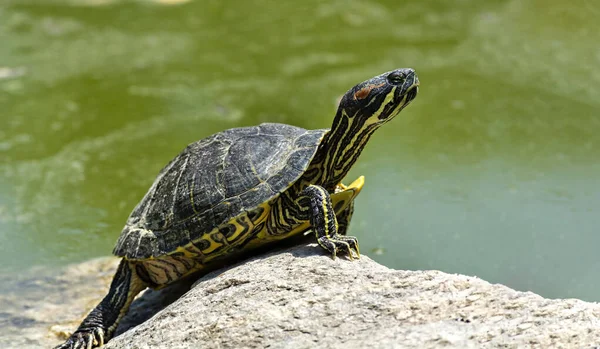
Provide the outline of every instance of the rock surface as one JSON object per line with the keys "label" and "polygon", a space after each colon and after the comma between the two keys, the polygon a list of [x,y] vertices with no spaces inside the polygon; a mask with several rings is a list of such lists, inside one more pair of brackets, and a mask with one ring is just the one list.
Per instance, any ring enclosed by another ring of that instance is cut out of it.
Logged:
{"label": "rock surface", "polygon": [[200,279],[189,292],[148,321],[114,339],[106,348],[342,348],[471,348],[494,347],[513,348],[536,347],[590,347],[600,343],[600,305],[576,300],[549,300],[531,293],[518,292],[501,285],[492,285],[477,278],[432,271],[405,271],[391,270],[365,257],[358,261],[334,260],[322,254],[316,245],[304,245],[265,255],[228,269],[216,271]]}
{"label": "rock surface", "polygon": [[[333,260],[323,254],[315,244],[292,247],[263,255],[228,268],[218,270],[200,278],[188,292],[183,294],[190,286],[184,284],[158,291],[148,291],[135,301],[130,312],[118,330],[120,334],[106,345],[106,349],[129,348],[300,348],[525,348],[593,348],[600,343],[600,304],[573,300],[549,300],[528,292],[518,292],[501,285],[492,285],[477,278],[432,271],[401,271],[389,269],[365,257],[357,261],[342,259]],[[27,315],[45,326],[35,326],[24,332],[26,338],[18,345],[0,340],[0,347],[48,347],[61,341],[56,335],[64,328],[73,330],[90,305],[89,298],[105,291],[109,280],[106,276],[116,264],[113,259],[94,262],[104,266],[99,280],[98,272],[75,275],[83,281],[106,280],[105,287],[96,287],[93,295],[79,292],[64,295],[71,298],[72,306],[54,309],[52,297],[42,298],[46,315]],[[69,314],[78,318],[68,319],[66,327],[51,325],[52,321],[64,321]],[[74,278],[62,278],[67,284]]]}

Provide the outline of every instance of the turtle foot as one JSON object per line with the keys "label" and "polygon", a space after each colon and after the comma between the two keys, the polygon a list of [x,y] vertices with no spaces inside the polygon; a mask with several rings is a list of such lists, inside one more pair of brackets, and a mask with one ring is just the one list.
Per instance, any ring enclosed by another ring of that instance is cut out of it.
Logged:
{"label": "turtle foot", "polygon": [[100,347],[104,344],[104,330],[101,328],[93,328],[74,332],[69,338],[68,338],[66,342],[61,345],[55,347],[54,349],[88,349]]}
{"label": "turtle foot", "polygon": [[338,253],[341,252],[347,254],[348,258],[352,260],[356,257],[356,258],[360,259],[359,245],[356,237],[337,234],[333,234],[335,235],[319,237],[318,241],[319,245],[332,254],[332,258],[335,259]]}

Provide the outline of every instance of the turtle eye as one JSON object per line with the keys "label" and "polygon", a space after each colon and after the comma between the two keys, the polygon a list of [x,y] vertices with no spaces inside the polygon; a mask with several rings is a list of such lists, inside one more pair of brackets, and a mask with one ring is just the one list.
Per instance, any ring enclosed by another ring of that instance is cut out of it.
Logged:
{"label": "turtle eye", "polygon": [[401,85],[405,80],[405,75],[401,72],[395,71],[391,73],[387,76],[387,78],[388,82],[393,85]]}

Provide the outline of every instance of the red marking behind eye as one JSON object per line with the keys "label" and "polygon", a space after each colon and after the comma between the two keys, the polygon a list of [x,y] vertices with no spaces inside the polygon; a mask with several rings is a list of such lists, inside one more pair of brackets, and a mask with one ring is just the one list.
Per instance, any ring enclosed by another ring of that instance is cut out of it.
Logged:
{"label": "red marking behind eye", "polygon": [[355,100],[360,99],[365,99],[369,95],[371,90],[375,88],[377,88],[382,86],[386,83],[382,83],[378,85],[368,85],[359,90],[360,91],[355,92],[354,97]]}
{"label": "red marking behind eye", "polygon": [[368,86],[361,89],[354,94],[354,99],[361,99],[361,100],[365,98],[369,95],[371,88],[368,87],[370,86]]}

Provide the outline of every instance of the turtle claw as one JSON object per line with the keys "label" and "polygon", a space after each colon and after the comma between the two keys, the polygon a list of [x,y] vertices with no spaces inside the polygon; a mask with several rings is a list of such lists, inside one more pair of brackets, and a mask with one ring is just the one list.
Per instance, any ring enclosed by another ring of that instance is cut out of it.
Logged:
{"label": "turtle claw", "polygon": [[55,347],[54,349],[90,349],[102,346],[104,343],[104,330],[101,328],[88,329],[90,330],[79,331],[74,333],[68,338],[66,342],[60,345]]}
{"label": "turtle claw", "polygon": [[104,331],[102,328],[98,328],[94,330],[95,341],[94,345],[95,344],[98,346],[103,346],[104,344]]}
{"label": "turtle claw", "polygon": [[357,258],[358,259],[362,258],[361,257],[359,249],[359,245],[357,240],[355,238],[353,246],[354,253],[355,251]]}
{"label": "turtle claw", "polygon": [[331,236],[324,236],[319,238],[318,241],[321,246],[332,254],[332,259],[336,259],[338,252],[346,253],[350,260],[354,260],[355,258],[360,259],[360,256],[358,240],[354,237],[335,234]]}

